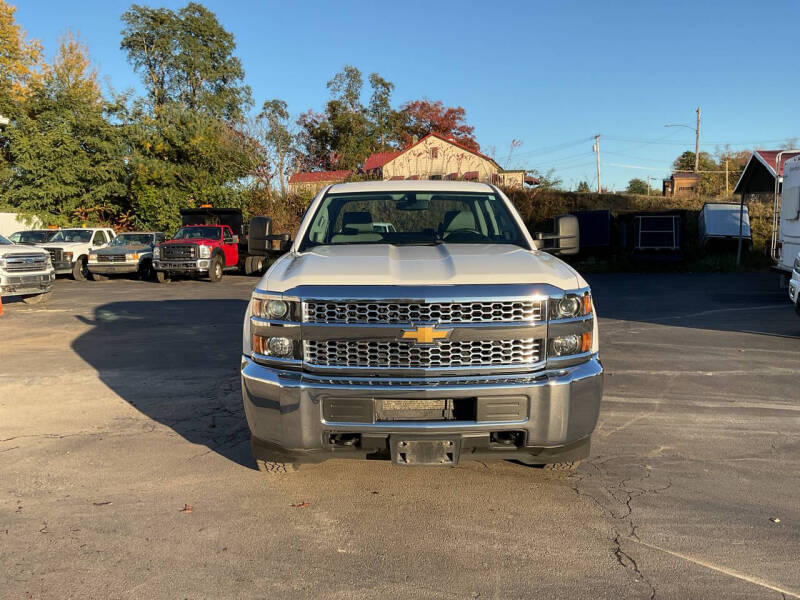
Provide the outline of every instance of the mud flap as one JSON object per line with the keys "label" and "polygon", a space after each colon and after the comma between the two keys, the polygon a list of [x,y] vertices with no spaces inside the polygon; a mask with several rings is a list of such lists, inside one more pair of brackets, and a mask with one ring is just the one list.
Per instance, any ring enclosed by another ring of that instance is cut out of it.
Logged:
{"label": "mud flap", "polygon": [[397,465],[406,466],[453,466],[457,465],[460,457],[461,439],[457,437],[432,439],[428,437],[398,436],[392,435],[390,439],[390,447],[392,462]]}

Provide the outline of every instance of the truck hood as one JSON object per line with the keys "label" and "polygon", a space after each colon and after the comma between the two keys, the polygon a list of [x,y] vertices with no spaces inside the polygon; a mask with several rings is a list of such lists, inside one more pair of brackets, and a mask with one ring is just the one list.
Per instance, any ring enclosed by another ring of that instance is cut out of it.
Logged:
{"label": "truck hood", "polygon": [[90,245],[90,242],[49,242],[44,244],[39,245],[38,247],[47,249],[48,248],[58,248],[68,250],[75,248],[85,248]]}
{"label": "truck hood", "polygon": [[290,252],[276,261],[266,274],[259,287],[270,291],[283,292],[300,285],[424,285],[545,283],[564,289],[572,289],[586,285],[573,269],[558,259],[543,252],[526,250],[517,246],[501,244],[444,244],[434,246],[397,246],[382,244],[324,246],[300,253]]}
{"label": "truck hood", "polygon": [[37,246],[21,245],[0,245],[0,257],[15,255],[25,255],[48,254],[46,250],[44,250]]}
{"label": "truck hood", "polygon": [[167,240],[160,245],[212,245],[219,244],[219,240],[210,239],[204,238],[192,238],[194,239],[178,240]]}
{"label": "truck hood", "polygon": [[148,245],[140,245],[132,245],[108,247],[97,250],[92,250],[90,253],[100,255],[112,255],[132,253],[138,252],[139,253],[152,252],[152,247]]}

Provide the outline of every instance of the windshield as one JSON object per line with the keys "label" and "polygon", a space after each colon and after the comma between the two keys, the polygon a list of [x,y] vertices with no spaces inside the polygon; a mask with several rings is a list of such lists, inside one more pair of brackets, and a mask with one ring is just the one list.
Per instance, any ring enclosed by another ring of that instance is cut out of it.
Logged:
{"label": "windshield", "polygon": [[153,238],[152,234],[145,234],[141,233],[139,234],[121,234],[114,238],[110,245],[113,246],[130,246],[151,245],[153,242]]}
{"label": "windshield", "polygon": [[49,242],[58,231],[40,231],[33,230],[29,231],[24,231],[16,232],[9,237],[14,242],[20,244],[35,244]]}
{"label": "windshield", "polygon": [[0,236],[0,245],[12,245],[12,242],[6,238],[1,235]]}
{"label": "windshield", "polygon": [[221,236],[221,227],[208,227],[192,226],[181,228],[176,234],[173,239],[209,239],[218,240]]}
{"label": "windshield", "polygon": [[49,241],[54,242],[71,242],[88,243],[91,239],[94,232],[90,230],[82,229],[65,229],[57,232],[55,236]]}
{"label": "windshield", "polygon": [[313,218],[300,245],[301,250],[320,245],[363,244],[423,245],[443,243],[454,244],[475,244],[496,243],[511,244],[529,247],[503,200],[493,193],[409,192],[386,193],[331,194],[324,198]]}

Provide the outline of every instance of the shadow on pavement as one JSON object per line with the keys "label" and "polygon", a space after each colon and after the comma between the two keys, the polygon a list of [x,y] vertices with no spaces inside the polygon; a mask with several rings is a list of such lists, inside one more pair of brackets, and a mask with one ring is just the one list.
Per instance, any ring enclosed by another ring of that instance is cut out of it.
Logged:
{"label": "shadow on pavement", "polygon": [[633,274],[593,275],[588,277],[600,318],[722,331],[743,332],[785,337],[800,337],[800,322],[789,300],[786,289],[779,287],[777,273],[748,273],[744,274],[685,274],[681,275]]}
{"label": "shadow on pavement", "polygon": [[242,322],[248,301],[232,299],[136,301],[113,302],[97,307],[92,319],[77,317],[92,327],[73,342],[72,349],[97,371],[100,379],[117,394],[150,418],[169,427],[190,442],[200,445],[244,466],[255,467],[249,449],[249,434],[241,402],[238,358],[241,353]]}

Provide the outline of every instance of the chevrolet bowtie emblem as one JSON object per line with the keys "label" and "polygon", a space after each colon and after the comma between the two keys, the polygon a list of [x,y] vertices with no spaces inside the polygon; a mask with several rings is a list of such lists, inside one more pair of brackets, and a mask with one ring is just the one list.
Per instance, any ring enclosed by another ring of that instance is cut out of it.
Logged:
{"label": "chevrolet bowtie emblem", "polygon": [[452,329],[438,330],[433,326],[421,326],[411,330],[403,330],[402,339],[414,340],[418,344],[433,344],[437,340],[447,339],[452,331]]}

